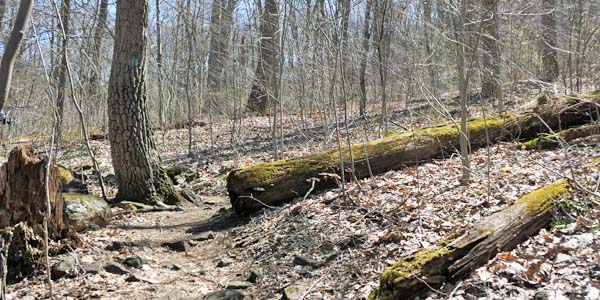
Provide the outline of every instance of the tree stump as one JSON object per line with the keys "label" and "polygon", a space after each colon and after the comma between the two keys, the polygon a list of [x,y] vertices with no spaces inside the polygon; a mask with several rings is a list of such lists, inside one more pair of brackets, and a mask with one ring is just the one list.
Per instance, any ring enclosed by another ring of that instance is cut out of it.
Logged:
{"label": "tree stump", "polygon": [[[54,161],[50,164],[48,186],[46,179],[49,158],[36,156],[31,146],[21,145],[11,151],[7,163],[0,167],[0,229],[10,227],[22,222],[28,224],[36,235],[43,236],[43,226],[49,203],[51,214],[48,218],[48,234],[51,239],[61,239],[65,227],[63,223],[63,211],[62,184],[59,174],[59,170]],[[49,189],[49,202],[47,199],[47,185]]]}

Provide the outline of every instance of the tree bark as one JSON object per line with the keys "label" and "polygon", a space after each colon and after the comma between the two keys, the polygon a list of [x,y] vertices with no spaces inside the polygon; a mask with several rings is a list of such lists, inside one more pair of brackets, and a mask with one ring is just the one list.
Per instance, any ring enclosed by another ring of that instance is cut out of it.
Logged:
{"label": "tree bark", "polygon": [[557,60],[557,53],[556,49],[557,45],[557,38],[555,14],[556,4],[556,0],[542,0],[542,5],[543,13],[541,17],[542,31],[541,51],[543,68],[542,80],[546,82],[553,82],[559,77],[559,68]]}
{"label": "tree bark", "polygon": [[[232,25],[232,16],[238,0],[214,0],[211,10],[211,17],[210,30],[211,36],[210,41],[208,62],[207,79],[209,98],[205,105],[211,105],[211,111],[220,109],[220,101],[222,89],[224,85],[224,73],[229,55],[229,43]],[[209,111],[208,106],[204,110]]]}
{"label": "tree bark", "polygon": [[362,36],[362,49],[359,76],[359,95],[360,99],[359,110],[360,116],[364,117],[366,114],[367,92],[366,89],[366,72],[367,62],[369,50],[371,31],[370,27],[371,21],[372,0],[366,0],[365,6]]}
{"label": "tree bark", "polygon": [[[90,91],[93,96],[100,102],[104,98],[100,96],[102,92],[100,88],[100,77],[102,68],[103,58],[102,54],[104,37],[106,32],[106,26],[108,10],[108,0],[101,0],[99,6],[97,21],[95,26],[94,37],[94,56],[93,60],[95,65],[92,67],[92,71],[90,83]],[[97,105],[101,105],[98,102]],[[65,29],[66,32],[66,26]]]}
{"label": "tree bark", "polygon": [[485,99],[491,98],[498,102],[498,110],[503,111],[504,109],[501,97],[501,89],[500,78],[501,72],[500,63],[500,53],[498,43],[499,40],[498,27],[499,20],[498,15],[498,0],[483,0],[484,12],[482,16],[483,23],[482,26],[482,44],[483,48],[482,61],[482,80],[481,97]]}
{"label": "tree bark", "polygon": [[267,114],[270,105],[275,105],[276,99],[278,92],[279,46],[279,6],[277,0],[265,0],[265,4],[261,15],[260,31],[261,37],[259,43],[259,56],[257,65],[255,70],[254,81],[250,93],[248,101],[248,110],[261,114]]}
{"label": "tree bark", "polygon": [[0,110],[2,110],[9,95],[11,85],[14,63],[16,59],[21,42],[25,34],[33,6],[34,0],[21,0],[13,28],[0,63]]}
{"label": "tree bark", "polygon": [[57,143],[60,143],[62,139],[62,129],[64,117],[64,109],[66,89],[67,73],[67,63],[68,39],[71,7],[70,2],[72,0],[62,0],[61,5],[60,16],[64,33],[61,45],[61,65],[59,71],[59,77],[57,95],[57,106],[58,114],[56,120],[56,139]]}
{"label": "tree bark", "polygon": [[[0,167],[0,229],[16,225],[17,223],[24,222],[28,224],[33,228],[36,235],[43,236],[42,227],[47,209],[46,188],[46,174],[48,158],[38,158],[30,146],[22,145],[11,151],[7,163]],[[62,182],[59,175],[59,171],[54,161],[51,161],[49,182],[51,210],[52,214],[48,219],[48,234],[51,239],[61,239],[65,227],[63,221],[63,211]]]}
{"label": "tree bark", "polygon": [[109,85],[108,105],[109,109],[109,136],[111,147],[112,160],[119,189],[116,199],[120,201],[127,200],[155,204],[159,203],[174,204],[179,204],[184,201],[175,190],[172,182],[162,167],[156,148],[147,113],[147,100],[145,82],[146,55],[148,16],[148,0],[117,0],[117,9],[114,52]]}
{"label": "tree bark", "polygon": [[537,190],[519,199],[515,203],[501,211],[481,221],[452,241],[452,237],[444,239],[432,249],[422,250],[401,259],[393,266],[385,271],[381,276],[379,288],[370,295],[374,299],[386,300],[410,298],[415,296],[428,286],[436,286],[441,283],[466,277],[473,271],[484,264],[498,253],[504,251],[509,251],[550,223],[555,203],[562,199],[570,197],[570,184],[565,181],[559,181]]}
{"label": "tree bark", "polygon": [[[227,187],[232,205],[238,213],[250,212],[261,208],[265,205],[276,205],[305,195],[308,191],[316,192],[338,185],[330,174],[339,174],[339,150],[330,150],[323,153],[261,164],[233,171],[227,177]],[[566,96],[555,99],[541,97],[529,108],[518,112],[499,115],[492,117],[474,119],[466,123],[470,138],[470,147],[475,148],[484,147],[490,144],[517,139],[531,139],[543,132],[548,132],[546,125],[555,130],[587,123],[598,117],[595,108],[600,102],[600,94]],[[450,123],[396,134],[378,140],[352,146],[352,151],[355,164],[355,177],[364,178],[369,176],[369,167],[373,174],[379,174],[413,164],[441,157],[449,157],[459,145],[459,131],[454,123]],[[342,153],[345,160],[350,160],[349,152],[346,148]],[[353,178],[350,174],[345,178]]]}

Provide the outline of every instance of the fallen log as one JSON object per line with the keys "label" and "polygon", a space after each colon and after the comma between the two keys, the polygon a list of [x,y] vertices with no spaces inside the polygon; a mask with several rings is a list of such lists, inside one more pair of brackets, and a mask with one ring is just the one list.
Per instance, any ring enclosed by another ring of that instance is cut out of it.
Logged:
{"label": "fallen log", "polygon": [[[11,151],[7,162],[0,167],[0,229],[10,227],[22,222],[31,226],[37,236],[43,236],[43,226],[46,216],[48,202],[51,206],[51,214],[48,218],[48,234],[51,239],[61,239],[65,227],[63,220],[63,211],[62,184],[58,168],[54,162],[50,163],[48,185],[46,183],[46,177],[49,157],[36,157],[31,146],[21,144]],[[47,185],[49,189],[50,200],[47,199]]]}
{"label": "fallen log", "polygon": [[558,200],[570,197],[570,184],[565,181],[559,181],[537,190],[523,197],[507,208],[484,219],[456,239],[447,238],[431,249],[419,251],[400,260],[382,274],[378,288],[372,292],[369,298],[382,300],[409,299],[417,295],[428,286],[435,286],[448,281],[452,281],[465,277],[500,252],[512,250],[517,245],[536,233],[551,222],[554,205]]}
{"label": "fallen log", "polygon": [[545,150],[555,148],[560,146],[562,141],[567,143],[576,139],[593,135],[600,133],[600,126],[597,124],[592,124],[560,131],[555,134],[542,136],[529,141],[525,142],[520,145],[523,150]]}
{"label": "fallen log", "polygon": [[[264,207],[279,204],[304,195],[308,192],[317,192],[337,185],[336,180],[331,177],[332,173],[340,174],[340,151],[330,150],[323,153],[260,164],[232,171],[227,177],[227,188],[233,208],[238,213],[248,213]],[[540,133],[571,127],[588,123],[598,117],[596,109],[600,102],[600,94],[562,96],[552,99],[546,96],[540,97],[529,107],[518,112],[475,119],[468,122],[468,132],[471,148],[477,148],[503,141],[534,138]],[[417,129],[396,134],[366,143],[356,145],[342,150],[345,166],[350,167],[350,158],[354,161],[354,174],[348,174],[347,178],[365,178],[371,174],[379,174],[423,161],[450,156],[459,145],[459,130],[455,123],[450,123],[437,126]]]}

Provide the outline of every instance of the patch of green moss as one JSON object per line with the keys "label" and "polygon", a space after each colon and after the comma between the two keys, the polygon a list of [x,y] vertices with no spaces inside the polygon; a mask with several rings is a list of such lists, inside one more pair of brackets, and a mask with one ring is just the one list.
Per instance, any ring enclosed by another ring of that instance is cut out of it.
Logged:
{"label": "patch of green moss", "polygon": [[74,179],[74,177],[71,171],[64,167],[60,166],[58,167],[59,173],[59,175],[63,184],[67,184],[71,183]]}
{"label": "patch of green moss", "polygon": [[519,199],[515,203],[516,206],[522,204],[526,205],[526,211],[533,213],[543,213],[553,209],[554,202],[565,196],[569,191],[569,186],[568,182],[561,180],[561,181],[551,184],[536,190],[530,193]]}
{"label": "patch of green moss", "polygon": [[449,253],[451,251],[446,247],[442,247],[434,250],[422,250],[406,258],[401,260],[393,266],[389,268],[382,274],[381,281],[382,286],[391,286],[393,283],[410,278],[415,270],[419,270],[427,264]]}

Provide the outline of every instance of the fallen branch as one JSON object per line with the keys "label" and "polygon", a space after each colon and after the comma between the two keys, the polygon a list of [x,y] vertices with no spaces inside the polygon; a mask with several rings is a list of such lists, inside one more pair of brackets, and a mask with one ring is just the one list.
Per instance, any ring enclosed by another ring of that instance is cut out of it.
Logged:
{"label": "fallen branch", "polygon": [[538,150],[551,149],[559,146],[563,143],[567,143],[576,139],[593,135],[600,133],[600,126],[597,124],[591,124],[593,125],[588,125],[564,130],[560,131],[555,134],[539,137],[521,144],[521,148],[525,150]]}

